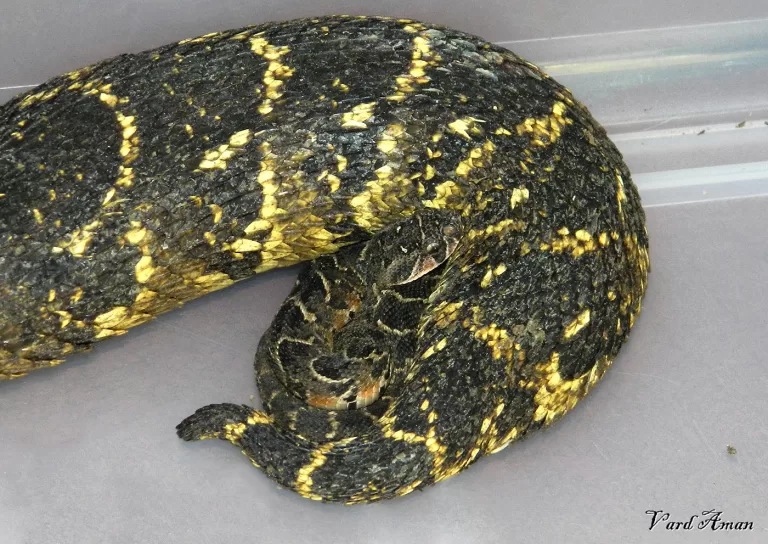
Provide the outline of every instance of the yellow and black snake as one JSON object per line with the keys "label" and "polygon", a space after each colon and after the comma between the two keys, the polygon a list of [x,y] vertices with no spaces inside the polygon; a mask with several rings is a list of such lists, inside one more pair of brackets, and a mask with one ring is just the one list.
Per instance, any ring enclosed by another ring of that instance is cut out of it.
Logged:
{"label": "yellow and black snake", "polygon": [[391,364],[389,382],[377,400],[365,408],[337,411],[311,406],[287,389],[273,350],[298,317],[276,322],[261,343],[255,365],[264,411],[235,404],[209,405],[183,421],[177,431],[186,440],[216,437],[233,442],[272,479],[310,499],[356,503],[403,495],[458,473],[483,456],[559,419],[587,394],[612,363],[640,311],[649,269],[647,232],[639,197],[621,156],[603,130],[568,90],[510,51],[461,32],[407,20],[364,17],[327,17],[253,26],[190,39],[139,54],[126,54],[58,77],[0,107],[0,380],[61,363],[64,358],[202,295],[263,271],[320,257],[365,240],[392,223],[430,208],[449,210],[461,218],[462,234],[448,260],[416,282],[419,318],[402,332],[412,335],[406,355]]}

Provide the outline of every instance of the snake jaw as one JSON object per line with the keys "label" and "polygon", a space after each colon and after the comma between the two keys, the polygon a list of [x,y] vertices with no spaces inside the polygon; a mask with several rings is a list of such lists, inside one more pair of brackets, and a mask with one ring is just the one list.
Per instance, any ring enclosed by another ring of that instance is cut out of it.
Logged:
{"label": "snake jaw", "polygon": [[387,374],[375,381],[372,381],[362,384],[357,395],[351,393],[351,389],[342,395],[333,395],[313,393],[308,394],[306,401],[308,405],[327,410],[344,410],[364,408],[370,405],[379,399],[382,391],[387,382]]}
{"label": "snake jaw", "polygon": [[347,410],[349,403],[336,396],[328,395],[320,395],[314,394],[308,396],[307,401],[308,405],[327,410]]}
{"label": "snake jaw", "polygon": [[397,285],[402,285],[416,280],[438,267],[440,263],[438,263],[434,257],[429,255],[424,258],[416,262],[412,271],[409,277]]}
{"label": "snake jaw", "polygon": [[382,390],[386,383],[386,381],[383,377],[377,382],[373,382],[366,387],[361,389],[355,400],[354,407],[359,408],[363,408],[368,406],[379,399]]}

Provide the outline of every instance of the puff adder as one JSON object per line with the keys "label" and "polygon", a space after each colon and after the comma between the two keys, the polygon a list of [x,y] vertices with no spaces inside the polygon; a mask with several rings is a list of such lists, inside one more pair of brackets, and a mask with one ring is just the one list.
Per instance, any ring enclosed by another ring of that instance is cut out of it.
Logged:
{"label": "puff adder", "polygon": [[[510,51],[461,32],[407,20],[360,17],[330,17],[267,24],[205,35],[142,53],[123,55],[58,77],[0,107],[0,378],[9,379],[61,363],[68,356],[199,296],[266,270],[316,258],[365,240],[385,226],[427,207],[459,213],[466,228],[454,252],[439,270],[414,335],[414,353],[394,363],[390,380],[380,399],[362,410],[330,411],[312,407],[285,390],[267,349],[260,348],[255,364],[264,410],[233,404],[214,404],[201,409],[178,425],[183,439],[221,438],[237,445],[268,477],[306,497],[323,501],[366,502],[407,494],[458,473],[481,458],[559,419],[587,394],[612,363],[640,311],[649,269],[644,213],[626,165],[605,132],[568,90]],[[261,344],[276,339],[269,331]]]}

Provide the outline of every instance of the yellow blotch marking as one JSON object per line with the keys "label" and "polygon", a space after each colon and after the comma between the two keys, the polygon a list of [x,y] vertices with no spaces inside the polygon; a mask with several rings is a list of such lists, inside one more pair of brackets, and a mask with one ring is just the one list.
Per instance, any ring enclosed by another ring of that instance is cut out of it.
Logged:
{"label": "yellow blotch marking", "polygon": [[48,302],[52,302],[55,300],[56,296],[56,292],[54,289],[50,289],[52,290],[49,290],[48,298]]}
{"label": "yellow blotch marking", "polygon": [[[247,428],[247,425],[244,423],[231,423],[225,425],[224,429],[221,433],[223,437],[232,443],[237,443],[241,439],[243,434]],[[202,438],[208,438],[207,436]]]}
{"label": "yellow blotch marking", "polygon": [[139,150],[138,149],[139,139],[137,133],[137,128],[135,124],[135,116],[127,116],[117,110],[115,113],[118,123],[122,129],[122,143],[119,152],[123,159],[122,164],[125,168],[138,157]]}
{"label": "yellow blotch marking", "polygon": [[514,427],[504,435],[501,439],[497,440],[490,450],[486,453],[490,454],[488,455],[497,453],[503,450],[518,437],[519,431],[516,427]]}
{"label": "yellow blotch marking", "polygon": [[457,210],[464,210],[466,203],[463,198],[464,192],[461,186],[450,179],[435,186],[435,198],[421,201],[425,207],[438,208],[449,208]]}
{"label": "yellow blotch marking", "polygon": [[592,237],[590,233],[582,229],[575,231],[575,237],[581,242],[586,242],[591,241]]}
{"label": "yellow blotch marking", "polygon": [[566,326],[564,333],[564,338],[567,339],[571,338],[584,328],[590,321],[590,310],[586,309],[575,318],[570,324]]}
{"label": "yellow blotch marking", "polygon": [[392,439],[398,441],[404,441],[410,443],[418,443],[426,441],[425,437],[424,437],[411,432],[407,432],[402,430],[393,431],[390,424],[383,429],[383,433],[386,438]]}
{"label": "yellow blotch marking", "polygon": [[498,327],[496,323],[487,324],[483,324],[481,320],[481,310],[477,307],[472,307],[472,317],[462,321],[462,326],[472,332],[474,337],[484,343],[490,348],[492,357],[497,360],[503,357],[508,361],[511,361],[515,352],[519,350],[519,345],[516,345],[511,334],[505,329]]}
{"label": "yellow blotch marking", "polygon": [[312,488],[313,482],[311,474],[325,463],[327,459],[326,454],[332,450],[335,445],[333,441],[316,448],[311,454],[311,457],[309,462],[298,470],[297,477],[294,484],[296,491],[305,497],[314,500],[321,500],[320,496],[312,493]]}
{"label": "yellow blotch marking", "polygon": [[338,154],[336,155],[337,165],[337,170],[338,172],[342,172],[347,168],[348,162],[347,158],[342,155]]}
{"label": "yellow blotch marking", "polygon": [[101,222],[98,219],[85,226],[81,229],[76,229],[71,235],[69,240],[65,241],[61,241],[51,249],[55,253],[60,253],[66,248],[74,257],[82,257],[85,253],[90,245],[94,236],[94,231],[101,226]]}
{"label": "yellow blotch marking", "polygon": [[156,269],[153,263],[153,258],[149,255],[143,255],[139,260],[135,266],[135,278],[138,283],[146,283],[155,272]]}
{"label": "yellow blotch marking", "polygon": [[415,210],[413,206],[404,206],[403,197],[412,192],[413,187],[412,180],[407,176],[396,171],[388,164],[381,167],[374,172],[377,179],[366,183],[366,190],[351,198],[348,203],[356,210],[355,220],[357,224],[367,229],[381,228],[385,223],[385,218],[396,213],[400,215],[409,215]]}
{"label": "yellow blotch marking", "polygon": [[258,424],[265,424],[263,425],[271,424],[273,421],[272,417],[268,416],[268,415],[261,412],[256,411],[251,414],[245,422],[250,426]]}
{"label": "yellow blotch marking", "polygon": [[456,175],[463,177],[467,177],[473,169],[487,167],[489,164],[495,150],[495,145],[489,140],[487,140],[481,147],[477,147],[469,151],[468,157],[460,162],[455,171]]}
{"label": "yellow blotch marking", "polygon": [[567,107],[562,101],[556,101],[552,107],[551,114],[541,118],[529,118],[516,126],[516,133],[521,136],[527,134],[531,135],[531,145],[541,147],[545,147],[554,144],[560,137],[566,126],[574,122],[564,115]]}
{"label": "yellow blotch marking", "polygon": [[493,278],[493,273],[490,267],[488,267],[485,274],[480,283],[480,287],[482,288],[486,288],[490,285],[491,281]]}
{"label": "yellow blotch marking", "polygon": [[110,188],[106,193],[102,201],[102,207],[105,206],[111,202],[114,197],[116,193],[116,189],[114,188]]}
{"label": "yellow blotch marking", "polygon": [[421,358],[426,359],[430,357],[436,353],[443,350],[447,345],[447,338],[444,337],[440,340],[428,348],[422,353]]}
{"label": "yellow blotch marking", "polygon": [[148,230],[139,223],[137,223],[136,226],[125,233],[123,237],[129,244],[134,245],[139,245],[143,241],[147,234]]}
{"label": "yellow blotch marking", "polygon": [[262,249],[262,244],[258,242],[252,240],[241,238],[229,243],[224,244],[223,247],[225,250],[229,250],[234,251],[240,253],[258,251]]}
{"label": "yellow blotch marking", "polygon": [[[321,253],[334,251],[340,247],[334,242],[344,234],[334,234],[325,229],[325,220],[312,214],[312,203],[318,196],[318,190],[311,188],[307,188],[302,173],[284,176],[277,173],[285,170],[279,164],[277,155],[272,151],[270,143],[265,141],[259,145],[262,154],[261,169],[256,181],[261,185],[263,199],[259,217],[245,228],[245,233],[249,238],[255,234],[265,232],[258,241],[252,241],[263,245],[260,251],[261,263],[253,270],[260,272],[281,266],[290,265],[309,258],[315,258]],[[333,180],[330,174],[324,173],[332,184]],[[295,228],[296,224],[302,224],[302,229]],[[241,253],[234,251],[235,258]]]}
{"label": "yellow blotch marking", "polygon": [[198,276],[193,282],[206,293],[227,287],[233,284],[235,282],[225,273],[219,272]]}
{"label": "yellow blotch marking", "polygon": [[58,310],[53,312],[58,315],[60,319],[60,328],[63,329],[70,324],[72,320],[72,316],[69,312],[62,310]]}
{"label": "yellow blotch marking", "polygon": [[522,221],[511,219],[504,219],[495,224],[487,226],[483,229],[471,229],[467,234],[467,238],[470,240],[477,238],[485,239],[494,235],[501,235],[509,231],[521,231],[526,227],[526,223]]}
{"label": "yellow blotch marking", "polygon": [[231,135],[227,144],[223,144],[214,149],[204,152],[203,158],[197,167],[201,170],[226,169],[228,160],[234,157],[252,138],[252,133],[250,129],[245,129]]}
{"label": "yellow blotch marking", "polygon": [[435,324],[441,328],[445,328],[449,325],[457,320],[459,315],[459,312],[463,305],[463,301],[453,302],[448,302],[442,301],[434,311],[434,318]]}
{"label": "yellow blotch marking", "polygon": [[44,216],[40,211],[39,209],[33,209],[32,211],[34,217],[37,224],[42,224],[44,220]]}
{"label": "yellow blotch marking", "polygon": [[30,106],[35,103],[39,102],[43,102],[51,99],[58,95],[64,87],[57,87],[49,91],[41,91],[37,93],[27,95],[23,98],[19,104],[19,107],[23,109]]}
{"label": "yellow blotch marking", "polygon": [[623,221],[623,215],[622,202],[625,202],[627,200],[623,181],[621,174],[618,170],[615,170],[615,174],[617,185],[617,199],[618,211]]}
{"label": "yellow blotch marking", "polygon": [[110,310],[95,317],[93,323],[97,327],[111,332],[105,332],[105,336],[112,336],[140,323],[152,318],[150,315],[138,313],[133,313],[130,308],[123,306],[117,306]]}
{"label": "yellow blotch marking", "polygon": [[89,245],[94,235],[93,233],[85,230],[81,231],[79,230],[72,234],[71,239],[67,245],[66,249],[68,249],[72,255],[80,257],[83,256]]}
{"label": "yellow blotch marking", "polygon": [[23,139],[23,135],[19,132],[12,132],[10,136],[20,141],[21,140]]}
{"label": "yellow blotch marking", "polygon": [[538,406],[534,414],[534,422],[543,421],[545,425],[551,424],[573,408],[580,399],[584,397],[604,374],[613,361],[606,356],[599,358],[593,367],[582,375],[570,380],[564,380],[559,371],[560,354],[554,351],[548,360],[535,366],[534,378],[529,381],[520,380],[519,385],[524,388],[535,392],[534,400]]}
{"label": "yellow blotch marking", "polygon": [[448,124],[449,129],[456,134],[457,134],[468,140],[472,139],[472,135],[482,135],[482,129],[480,125],[483,121],[479,119],[471,117],[466,117],[464,118],[457,119]]}
{"label": "yellow blotch marking", "polygon": [[382,153],[389,154],[396,150],[401,137],[405,134],[405,128],[399,124],[391,124],[386,127],[377,143],[377,147]]}
{"label": "yellow blotch marking", "polygon": [[209,207],[211,211],[212,215],[213,223],[218,224],[222,218],[222,214],[223,210],[219,205],[215,204],[210,204]]}
{"label": "yellow blotch marking", "polygon": [[354,106],[351,111],[342,114],[341,121],[342,128],[358,130],[367,129],[365,122],[372,117],[376,105],[375,101]]}
{"label": "yellow blotch marking", "polygon": [[221,36],[223,32],[213,32],[200,36],[200,37],[184,39],[178,42],[179,45],[187,44],[191,44],[202,43],[210,40],[213,38]]}
{"label": "yellow blotch marking", "polygon": [[406,24],[403,28],[406,32],[413,33],[417,33],[426,30],[426,28],[423,24],[417,23],[413,23],[409,24]]}
{"label": "yellow blotch marking", "polygon": [[327,182],[332,193],[337,191],[340,188],[341,182],[340,178],[330,173],[327,177]]}
{"label": "yellow blotch marking", "polygon": [[78,287],[74,290],[74,291],[70,298],[71,303],[76,303],[81,299],[84,292],[82,288]]}
{"label": "yellow blotch marking", "polygon": [[262,79],[265,89],[264,95],[266,97],[258,107],[258,111],[263,115],[269,114],[274,108],[274,101],[283,96],[282,87],[285,82],[294,74],[295,70],[280,62],[281,58],[290,52],[289,46],[276,46],[272,45],[264,38],[260,36],[251,38],[251,52],[262,57],[269,62],[268,66]]}
{"label": "yellow blotch marking", "polygon": [[573,235],[565,226],[556,232],[560,235],[547,242],[542,242],[538,248],[542,251],[550,251],[555,254],[569,252],[575,257],[579,257],[587,253],[596,251],[601,247],[605,247],[609,242],[607,233],[602,233],[598,235],[596,240],[591,233],[583,229],[577,230]]}
{"label": "yellow blotch marking", "polygon": [[119,97],[113,94],[106,93],[102,91],[99,96],[100,101],[104,102],[106,104],[111,108],[115,108],[118,104]]}
{"label": "yellow blotch marking", "polygon": [[529,196],[529,189],[522,187],[524,188],[514,188],[510,200],[510,206],[512,210],[519,204],[523,202],[528,200]]}
{"label": "yellow blotch marking", "polygon": [[[335,78],[333,82],[332,83],[332,87],[337,88],[338,88],[344,92],[348,92],[349,90],[349,86],[341,82],[340,78]],[[334,106],[335,108],[335,103]]]}
{"label": "yellow blotch marking", "polygon": [[426,399],[421,403],[420,408],[420,410],[425,411],[428,409],[430,404],[428,399]]}
{"label": "yellow blotch marking", "polygon": [[432,48],[430,39],[425,33],[421,32],[424,28],[420,29],[421,25],[409,25],[405,28],[413,32],[420,32],[420,35],[414,37],[412,41],[412,50],[411,61],[409,65],[407,74],[400,75],[395,78],[395,92],[391,95],[387,97],[388,100],[398,102],[404,101],[407,97],[409,93],[414,93],[418,85],[422,85],[431,81],[430,77],[426,75],[429,68],[438,66],[443,59]]}
{"label": "yellow blotch marking", "polygon": [[273,225],[270,221],[263,219],[257,219],[245,227],[244,231],[246,235],[251,235],[255,233],[267,230]]}
{"label": "yellow blotch marking", "polygon": [[422,484],[422,480],[416,480],[411,483],[403,487],[399,488],[395,493],[399,496],[403,496],[408,494],[418,488],[418,486]]}
{"label": "yellow blotch marking", "polygon": [[251,31],[243,31],[230,37],[231,40],[243,41],[247,39],[251,36]]}

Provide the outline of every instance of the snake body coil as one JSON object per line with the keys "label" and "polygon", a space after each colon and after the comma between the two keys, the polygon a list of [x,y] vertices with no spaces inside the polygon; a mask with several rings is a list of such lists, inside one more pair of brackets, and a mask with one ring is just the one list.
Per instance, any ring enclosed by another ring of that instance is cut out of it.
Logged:
{"label": "snake body coil", "polygon": [[[260,348],[255,365],[265,411],[232,404],[207,405],[179,425],[179,436],[188,440],[215,437],[237,444],[269,477],[307,497],[327,501],[364,502],[402,495],[456,474],[480,458],[560,418],[590,391],[613,361],[640,310],[649,268],[647,236],[639,197],[620,154],[586,109],[562,86],[511,52],[461,32],[411,21],[362,17],[331,17],[268,24],[206,35],[138,54],[124,55],[60,76],[0,107],[0,380],[61,363],[64,358],[190,300],[259,272],[315,258],[367,239],[387,225],[424,208],[448,209],[461,216],[465,229],[455,250],[439,270],[414,335],[413,355],[395,363],[383,397],[364,409],[331,411],[309,406],[285,389],[269,349]],[[280,341],[276,326],[261,343]]]}

